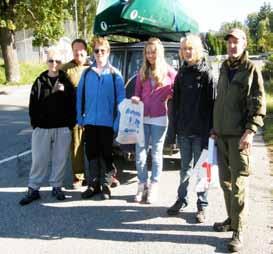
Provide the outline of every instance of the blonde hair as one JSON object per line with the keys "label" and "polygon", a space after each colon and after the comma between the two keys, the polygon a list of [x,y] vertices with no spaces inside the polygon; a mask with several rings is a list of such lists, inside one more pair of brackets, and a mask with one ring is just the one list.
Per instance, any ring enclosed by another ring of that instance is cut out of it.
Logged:
{"label": "blonde hair", "polygon": [[190,34],[185,37],[182,37],[180,41],[180,48],[179,53],[181,60],[184,60],[182,50],[183,45],[190,46],[194,49],[194,53],[193,58],[195,63],[199,62],[204,56],[203,50],[204,52],[204,50],[202,42],[199,36],[198,35]]}
{"label": "blonde hair", "polygon": [[96,44],[104,46],[110,51],[110,46],[109,42],[106,37],[93,37],[91,44],[92,46],[92,48],[94,51]]}
{"label": "blonde hair", "polygon": [[[149,75],[151,75],[158,85],[161,86],[163,85],[163,82],[167,74],[167,69],[168,71],[167,64],[165,58],[164,52],[164,48],[160,40],[157,38],[151,37],[145,45],[143,52],[143,63],[140,69],[140,77],[141,81],[147,80],[149,77]],[[152,46],[154,46],[156,51],[156,61],[153,69],[146,56],[147,50],[147,49]]]}
{"label": "blonde hair", "polygon": [[62,61],[62,56],[60,50],[60,49],[55,46],[52,46],[48,48],[47,53],[47,60],[52,59],[50,58],[54,58],[58,60]]}

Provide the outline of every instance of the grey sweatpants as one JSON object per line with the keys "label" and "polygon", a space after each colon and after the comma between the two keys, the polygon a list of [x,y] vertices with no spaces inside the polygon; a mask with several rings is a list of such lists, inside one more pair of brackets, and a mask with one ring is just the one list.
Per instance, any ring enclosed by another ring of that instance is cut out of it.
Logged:
{"label": "grey sweatpants", "polygon": [[32,134],[32,166],[30,172],[29,178],[29,182],[28,186],[36,190],[38,190],[47,174],[48,170],[49,163],[51,160],[51,171],[49,181],[50,186],[55,187],[60,187],[63,185],[63,181],[65,173],[65,168],[66,164],[69,154],[71,142],[71,131],[66,127],[62,128],[44,129],[36,127]]}

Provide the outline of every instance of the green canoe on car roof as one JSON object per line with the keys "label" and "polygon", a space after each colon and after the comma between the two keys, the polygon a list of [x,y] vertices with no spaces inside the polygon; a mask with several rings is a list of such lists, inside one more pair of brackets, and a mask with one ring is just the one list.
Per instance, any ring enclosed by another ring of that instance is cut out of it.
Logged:
{"label": "green canoe on car roof", "polygon": [[172,41],[179,41],[182,35],[188,32],[194,33],[198,33],[198,26],[197,22],[188,16],[183,8],[183,0],[124,0],[100,0],[97,10],[94,27],[94,34],[102,36],[111,35],[123,35],[145,40],[151,36],[155,36],[163,40]]}

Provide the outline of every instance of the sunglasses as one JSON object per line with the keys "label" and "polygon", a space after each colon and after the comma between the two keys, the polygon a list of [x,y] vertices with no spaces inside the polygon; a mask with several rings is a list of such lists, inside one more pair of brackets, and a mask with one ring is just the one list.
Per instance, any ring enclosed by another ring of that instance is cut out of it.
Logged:
{"label": "sunglasses", "polygon": [[100,51],[103,55],[106,51],[105,49],[94,49],[95,54],[98,54]]}
{"label": "sunglasses", "polygon": [[61,60],[50,59],[49,58],[48,63],[54,63],[54,62],[58,64],[61,64]]}

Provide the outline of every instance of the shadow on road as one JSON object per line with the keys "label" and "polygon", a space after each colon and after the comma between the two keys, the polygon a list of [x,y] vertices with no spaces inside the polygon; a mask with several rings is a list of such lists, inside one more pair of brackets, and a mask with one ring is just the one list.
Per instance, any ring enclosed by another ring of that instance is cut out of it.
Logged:
{"label": "shadow on road", "polygon": [[[166,217],[166,207],[156,207],[144,205],[126,206],[119,206],[111,205],[111,201],[90,201],[83,203],[90,206],[83,206],[78,203],[80,193],[73,192],[73,197],[63,203],[70,203],[71,207],[63,207],[62,203],[55,202],[48,191],[41,191],[42,198],[41,202],[36,202],[23,208],[13,201],[21,197],[22,193],[0,193],[1,218],[0,231],[0,237],[53,240],[65,238],[78,238],[104,240],[132,242],[166,242],[195,245],[210,245],[216,248],[215,253],[226,253],[225,246],[228,239],[208,235],[204,235],[204,232],[212,232],[212,227],[206,225],[194,224],[187,225],[179,224],[169,224],[162,223]],[[181,217],[187,221],[194,221],[194,213],[182,213]],[[114,196],[113,199],[131,200],[132,196]],[[159,223],[151,222],[155,218],[160,219]],[[4,204],[2,200],[6,200]],[[199,236],[198,232],[202,232]]]}

